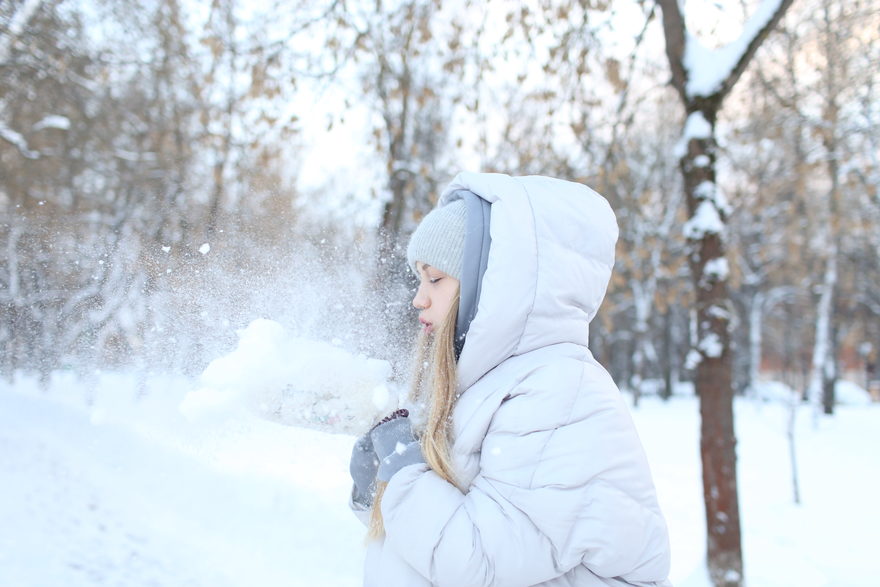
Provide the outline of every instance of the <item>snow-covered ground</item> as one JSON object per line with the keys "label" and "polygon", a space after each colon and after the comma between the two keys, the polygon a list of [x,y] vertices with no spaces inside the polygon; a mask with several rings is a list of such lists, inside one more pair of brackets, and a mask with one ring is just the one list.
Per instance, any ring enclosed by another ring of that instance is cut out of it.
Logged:
{"label": "snow-covered ground", "polygon": [[[30,379],[18,378],[14,384],[0,383],[0,586],[150,585],[235,586],[359,586],[363,552],[363,528],[347,509],[349,452],[354,438],[267,420],[242,406],[195,419],[179,406],[197,390],[204,395],[204,383],[155,376],[147,381],[146,393],[139,396],[136,378],[99,373],[88,387],[70,375],[58,374],[45,393]],[[875,585],[873,552],[880,544],[880,406],[859,401],[838,407],[836,416],[814,418],[809,406],[799,406],[795,426],[802,504],[793,504],[787,428],[789,412],[783,401],[742,400],[736,403],[740,484],[747,584],[754,586],[842,586]],[[672,581],[682,587],[708,586],[704,567],[704,527],[699,464],[698,405],[694,397],[684,394],[665,403],[654,397],[643,397],[634,416],[652,465],[661,501],[668,518],[673,548]]]}
{"label": "snow-covered ground", "polygon": [[0,391],[0,586],[46,586],[107,585],[132,586],[357,585],[363,541],[360,525],[345,506],[349,489],[347,469],[352,438],[270,423],[242,413],[239,417],[192,424],[176,410],[184,388],[169,381],[155,381],[147,398],[135,401],[135,382],[130,378],[102,377],[100,392],[89,409],[77,385],[55,386],[45,396],[27,381]]}

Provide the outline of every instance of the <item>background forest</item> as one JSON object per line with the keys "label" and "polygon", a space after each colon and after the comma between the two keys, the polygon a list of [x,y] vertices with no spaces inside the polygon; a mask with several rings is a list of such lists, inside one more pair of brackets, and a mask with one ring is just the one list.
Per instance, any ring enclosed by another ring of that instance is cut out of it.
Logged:
{"label": "background forest", "polygon": [[[384,320],[371,322],[361,309],[375,300],[352,292],[379,288],[405,306],[397,248],[454,174],[461,169],[554,175],[588,183],[612,202],[622,227],[617,276],[594,331],[594,348],[621,383],[637,390],[645,380],[662,380],[661,393],[688,376],[687,354],[694,342],[689,309],[693,293],[685,256],[685,210],[676,151],[684,119],[664,59],[658,9],[652,3],[558,2],[527,3],[413,2],[233,2],[27,0],[3,2],[0,53],[0,198],[3,373],[136,364],[146,369],[201,370],[227,334],[261,312],[294,312],[283,296],[292,281],[343,273],[352,286],[334,290],[346,319],[320,325],[331,330],[354,324],[371,334],[354,338],[379,357],[392,348],[377,342]],[[831,379],[848,370],[862,383],[880,345],[880,239],[878,61],[877,2],[804,1],[796,3],[764,45],[720,111],[718,181],[732,208],[727,225],[737,390],[744,391],[762,368],[802,390],[815,361]],[[720,43],[738,34],[745,8],[710,6],[694,14],[692,27]],[[822,343],[826,356],[814,357],[814,344]]]}
{"label": "background forest", "polygon": [[[669,2],[624,1],[316,0],[0,0],[0,375],[8,382],[33,374],[45,388],[59,371],[89,382],[104,370],[136,373],[141,395],[158,374],[200,375],[212,360],[235,347],[238,332],[258,317],[274,319],[302,336],[391,364],[393,381],[406,378],[409,329],[405,327],[412,284],[400,256],[410,232],[435,202],[440,189],[460,170],[549,175],[586,183],[609,199],[621,225],[616,275],[590,335],[593,352],[637,403],[643,394],[671,397],[683,382],[695,381],[701,361],[714,357],[698,317],[703,263],[697,265],[689,187],[682,175],[691,137],[687,115],[706,105],[685,106],[667,54]],[[710,275],[723,282],[732,393],[754,395],[759,378],[781,381],[831,414],[836,409],[835,384],[842,377],[880,394],[880,99],[880,0],[827,0],[711,2],[679,1],[685,27],[711,49],[735,41],[755,8],[771,5],[783,12],[717,110],[711,155],[724,264]]]}

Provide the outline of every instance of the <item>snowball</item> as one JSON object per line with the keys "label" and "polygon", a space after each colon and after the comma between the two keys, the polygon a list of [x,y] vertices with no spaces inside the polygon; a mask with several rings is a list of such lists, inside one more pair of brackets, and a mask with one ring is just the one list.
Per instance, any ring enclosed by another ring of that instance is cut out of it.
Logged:
{"label": "snowball", "polygon": [[198,249],[201,254],[205,255],[209,252],[211,248],[209,244],[205,243],[201,245],[199,249]]}

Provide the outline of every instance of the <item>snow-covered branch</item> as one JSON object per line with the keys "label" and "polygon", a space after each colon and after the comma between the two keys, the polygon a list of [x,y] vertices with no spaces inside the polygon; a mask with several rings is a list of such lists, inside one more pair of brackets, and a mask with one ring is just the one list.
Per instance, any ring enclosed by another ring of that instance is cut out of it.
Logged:
{"label": "snow-covered branch", "polygon": [[687,30],[685,23],[686,19],[678,0],[657,0],[662,9],[667,53],[671,68],[673,84],[686,102],[701,98],[714,97],[721,101],[742,75],[758,48],[769,33],[777,24],[791,4],[793,0],[764,0],[745,24],[741,33],[737,39],[717,49],[709,49],[693,34]]}
{"label": "snow-covered branch", "polygon": [[692,98],[718,95],[723,99],[743,73],[758,48],[769,33],[777,24],[791,4],[793,0],[764,0],[752,16],[745,24],[739,38],[717,49],[710,49],[703,45],[693,34],[687,33],[684,66],[688,73],[687,94]]}
{"label": "snow-covered branch", "polygon": [[41,156],[39,152],[31,149],[30,148],[25,138],[19,133],[7,127],[0,120],[0,137],[18,149],[25,158],[32,159],[37,159]]}

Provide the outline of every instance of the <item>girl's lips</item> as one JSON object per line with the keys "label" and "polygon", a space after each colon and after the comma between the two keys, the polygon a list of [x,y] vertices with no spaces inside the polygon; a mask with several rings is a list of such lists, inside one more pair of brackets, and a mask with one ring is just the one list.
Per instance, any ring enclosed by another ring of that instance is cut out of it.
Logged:
{"label": "girl's lips", "polygon": [[423,327],[426,332],[430,334],[433,330],[433,324],[423,319],[419,320]]}

